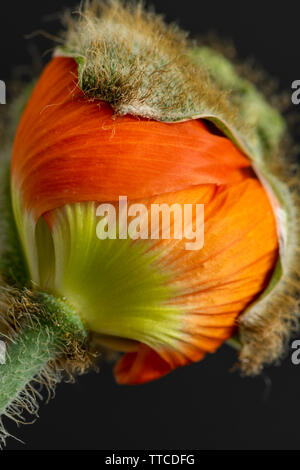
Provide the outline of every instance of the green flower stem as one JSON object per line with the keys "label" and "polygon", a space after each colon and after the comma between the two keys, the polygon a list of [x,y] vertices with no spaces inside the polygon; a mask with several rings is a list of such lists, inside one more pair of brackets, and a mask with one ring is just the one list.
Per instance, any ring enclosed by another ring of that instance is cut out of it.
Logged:
{"label": "green flower stem", "polygon": [[[6,360],[5,364],[0,365],[0,415],[5,415],[23,421],[22,410],[35,414],[38,408],[36,398],[39,394],[29,384],[34,385],[34,381],[46,383],[51,386],[57,382],[55,375],[49,379],[48,375],[51,370],[48,366],[49,361],[55,360],[58,356],[71,357],[73,352],[83,346],[87,337],[87,333],[78,315],[66,304],[50,295],[41,293],[28,295],[26,293],[20,297],[15,309],[19,313],[25,310],[22,327],[12,339],[7,349]],[[0,428],[0,441],[8,435]]]}
{"label": "green flower stem", "polygon": [[54,330],[48,327],[43,330],[37,328],[27,327],[21,332],[7,350],[6,364],[0,365],[0,415],[4,414],[10,406],[19,396],[32,379],[43,371],[48,362],[56,357],[60,350]]}

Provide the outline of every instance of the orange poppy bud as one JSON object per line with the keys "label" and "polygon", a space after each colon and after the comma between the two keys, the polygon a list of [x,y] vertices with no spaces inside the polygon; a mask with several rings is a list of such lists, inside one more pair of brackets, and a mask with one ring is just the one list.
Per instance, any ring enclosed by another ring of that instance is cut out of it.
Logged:
{"label": "orange poppy bud", "polygon": [[[33,281],[41,289],[67,299],[104,344],[131,351],[122,357],[115,368],[116,378],[121,383],[139,383],[156,378],[176,367],[200,359],[208,352],[213,352],[235,332],[237,316],[266,288],[278,256],[278,239],[273,211],[265,190],[253,172],[249,159],[227,138],[217,134],[201,119],[171,124],[126,115],[114,118],[111,107],[103,102],[88,102],[76,85],[76,62],[69,58],[55,58],[48,65],[38,83],[22,117],[15,140],[12,163],[13,194],[17,220]],[[150,213],[154,204],[180,204],[205,204],[204,235],[204,246],[199,250],[184,250],[185,239],[129,240],[100,240],[96,239],[97,205],[109,201],[116,204],[120,195],[126,195],[129,202],[144,203]],[[33,228],[37,224],[36,242]]]}
{"label": "orange poppy bud", "polygon": [[[14,383],[10,388],[21,393],[24,383],[50,363],[61,371],[61,364],[71,373],[85,370],[91,363],[92,346],[97,344],[121,353],[114,370],[116,379],[120,384],[138,384],[159,378],[176,368],[202,359],[206,354],[214,352],[227,340],[237,344],[240,369],[247,374],[256,374],[266,365],[279,358],[298,312],[299,272],[299,190],[293,174],[298,170],[283,157],[280,143],[286,129],[284,120],[248,80],[240,77],[231,63],[211,48],[190,43],[177,27],[164,25],[161,19],[137,6],[115,2],[92,2],[84,7],[79,18],[70,19],[64,40],[41,75],[22,113],[13,143],[10,182],[11,196],[7,204],[6,248],[3,252],[1,273],[6,289],[0,300],[5,307],[0,316],[0,331],[11,330],[10,363],[3,373],[2,383]],[[10,407],[10,394],[0,394],[0,413]]]}

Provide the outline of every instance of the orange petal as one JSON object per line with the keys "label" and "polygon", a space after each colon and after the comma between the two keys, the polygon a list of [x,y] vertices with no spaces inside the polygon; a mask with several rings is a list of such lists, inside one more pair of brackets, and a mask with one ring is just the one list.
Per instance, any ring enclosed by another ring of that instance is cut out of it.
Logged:
{"label": "orange petal", "polygon": [[120,384],[126,384],[137,385],[157,379],[165,375],[172,370],[169,364],[157,353],[146,345],[140,344],[138,352],[128,353],[123,356],[117,363],[114,369],[114,373],[117,381]]}
{"label": "orange petal", "polygon": [[249,160],[226,138],[212,133],[201,120],[170,124],[127,116],[114,118],[111,107],[107,104],[87,101],[80,90],[76,87],[77,77],[77,65],[73,59],[65,58],[54,58],[45,69],[29,101],[20,123],[15,140],[12,164],[12,175],[21,192],[24,206],[33,212],[36,219],[45,212],[72,202],[117,200],[120,195],[127,195],[129,200],[184,189],[193,185],[213,183],[222,184],[241,181],[251,170]]}
{"label": "orange petal", "polygon": [[185,240],[158,240],[152,249],[160,248],[164,254],[159,263],[162,270],[172,273],[170,283],[179,293],[168,302],[170,304],[183,309],[180,332],[169,332],[175,338],[172,347],[158,344],[151,353],[148,348],[140,347],[136,353],[125,354],[115,368],[117,382],[129,384],[141,383],[158,377],[177,367],[201,360],[207,352],[213,352],[234,333],[238,316],[266,287],[278,256],[278,240],[273,212],[265,190],[257,179],[247,178],[244,182],[229,186],[213,187],[209,185],[180,192],[151,198],[146,203],[205,203],[205,236],[204,247],[197,251],[188,251],[184,249]]}

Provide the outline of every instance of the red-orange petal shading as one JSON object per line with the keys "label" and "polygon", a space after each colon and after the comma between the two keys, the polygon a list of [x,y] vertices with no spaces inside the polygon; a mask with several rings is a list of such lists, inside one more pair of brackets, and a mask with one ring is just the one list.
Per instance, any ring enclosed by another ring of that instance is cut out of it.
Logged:
{"label": "red-orange petal shading", "polygon": [[74,60],[69,58],[55,58],[46,67],[27,105],[18,129],[13,150],[12,169],[13,179],[21,190],[24,207],[33,212],[36,218],[48,211],[69,203],[95,200],[100,202],[117,200],[120,195],[127,195],[128,199],[147,197],[157,194],[184,189],[192,185],[205,184],[225,184],[241,181],[250,169],[249,160],[226,138],[210,132],[204,123],[200,120],[169,124],[128,116],[113,118],[111,107],[105,103],[88,102],[76,86],[77,66]]}

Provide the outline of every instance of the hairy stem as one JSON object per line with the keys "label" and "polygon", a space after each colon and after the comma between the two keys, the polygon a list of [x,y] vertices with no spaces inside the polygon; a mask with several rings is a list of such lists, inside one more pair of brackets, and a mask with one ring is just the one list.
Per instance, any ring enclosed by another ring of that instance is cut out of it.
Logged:
{"label": "hairy stem", "polygon": [[[49,391],[53,390],[55,385],[61,378],[61,366],[56,368],[56,362],[63,359],[66,363],[73,360],[83,361],[83,349],[87,336],[85,329],[78,315],[63,302],[47,294],[39,293],[31,293],[27,291],[20,293],[19,297],[12,298],[12,305],[9,311],[10,319],[21,324],[11,336],[7,349],[5,364],[0,364],[0,415],[9,417],[18,422],[25,422],[23,411],[36,415],[38,410],[38,398],[41,398],[41,394],[33,385],[38,384],[45,384]],[[5,439],[8,435],[0,420],[0,442],[5,443]],[[1,334],[0,339],[5,341],[5,336]]]}
{"label": "hairy stem", "polygon": [[48,327],[44,330],[36,329],[31,327],[27,327],[17,336],[8,349],[7,354],[6,363],[0,366],[0,415],[4,413],[19,396],[31,380],[43,370],[50,360],[54,359],[61,349],[59,345],[54,330]]}

